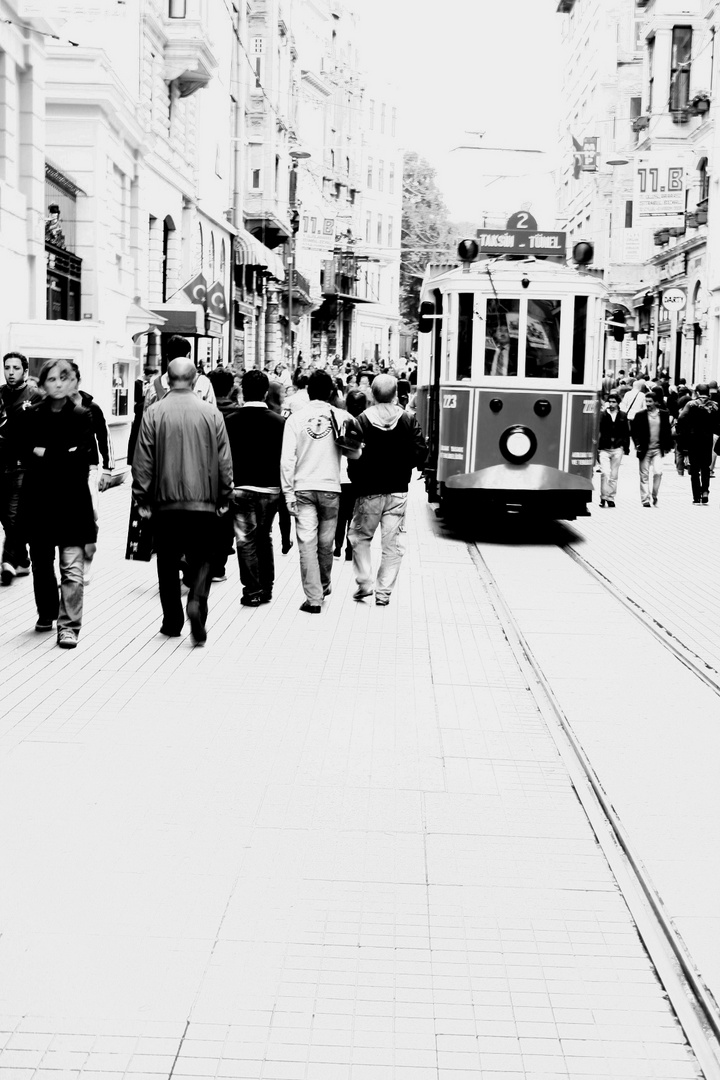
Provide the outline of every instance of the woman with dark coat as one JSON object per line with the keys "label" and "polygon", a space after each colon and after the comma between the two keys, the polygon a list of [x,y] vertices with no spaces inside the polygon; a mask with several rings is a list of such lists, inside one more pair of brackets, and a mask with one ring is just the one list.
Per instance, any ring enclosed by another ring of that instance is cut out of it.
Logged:
{"label": "woman with dark coat", "polygon": [[[83,606],[84,548],[96,540],[96,527],[88,479],[90,466],[97,458],[91,413],[86,408],[75,405],[69,396],[72,385],[72,369],[66,360],[48,360],[42,369],[38,381],[47,397],[25,413],[22,436],[26,474],[22,495],[21,511],[29,545],[38,618],[35,628],[38,632],[51,631],[57,619],[57,644],[63,648],[75,648],[81,627]],[[59,554],[60,580],[59,594],[54,567],[56,548]]]}

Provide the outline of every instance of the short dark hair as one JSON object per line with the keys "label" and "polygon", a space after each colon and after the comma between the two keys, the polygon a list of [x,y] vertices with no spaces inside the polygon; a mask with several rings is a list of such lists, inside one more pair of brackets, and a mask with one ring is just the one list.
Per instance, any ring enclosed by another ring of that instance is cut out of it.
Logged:
{"label": "short dark hair", "polygon": [[18,359],[21,363],[24,371],[28,372],[29,363],[27,357],[19,352],[11,351],[3,355],[3,364],[10,359]]}
{"label": "short dark hair", "polygon": [[304,373],[299,373],[294,380],[294,384],[297,390],[306,389],[309,381],[309,376]]}
{"label": "short dark hair", "polygon": [[166,348],[166,353],[168,361],[181,357],[190,356],[192,350],[191,343],[185,338],[180,335],[172,335],[168,340]]}
{"label": "short dark hair", "polygon": [[619,403],[620,399],[620,395],[614,391],[607,394],[607,401],[614,400]]}
{"label": "short dark hair", "polygon": [[709,388],[708,384],[704,383],[698,383],[695,388],[696,394],[706,396],[709,394]]}
{"label": "short dark hair", "polygon": [[262,401],[266,396],[268,392],[270,383],[268,376],[265,372],[258,369],[250,369],[243,374],[242,379],[242,386],[243,398],[247,401]]}
{"label": "short dark hair", "polygon": [[345,408],[353,417],[359,416],[367,407],[367,399],[365,394],[362,390],[352,389],[347,392]]}
{"label": "short dark hair", "polygon": [[307,387],[310,400],[320,400],[329,402],[335,392],[335,388],[332,377],[327,371],[321,370],[314,370],[309,377]]}
{"label": "short dark hair", "polygon": [[234,385],[234,373],[226,369],[214,369],[209,372],[207,376],[217,397],[227,397],[230,393]]}

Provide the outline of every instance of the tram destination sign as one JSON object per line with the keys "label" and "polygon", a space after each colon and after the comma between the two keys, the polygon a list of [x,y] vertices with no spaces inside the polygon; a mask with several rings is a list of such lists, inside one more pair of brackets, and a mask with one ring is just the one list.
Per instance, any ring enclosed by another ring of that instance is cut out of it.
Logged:
{"label": "tram destination sign", "polygon": [[564,256],[566,247],[566,232],[533,231],[526,229],[507,229],[501,230],[479,229],[475,232],[480,253],[491,254],[517,254],[551,256]]}

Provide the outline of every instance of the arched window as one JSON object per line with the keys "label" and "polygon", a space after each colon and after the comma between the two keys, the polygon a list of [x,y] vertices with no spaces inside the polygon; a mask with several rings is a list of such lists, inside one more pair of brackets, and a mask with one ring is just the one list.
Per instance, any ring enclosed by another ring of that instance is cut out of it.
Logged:
{"label": "arched window", "polygon": [[220,280],[224,285],[226,270],[226,247],[224,238],[221,242],[220,255],[220,263],[219,268]]}
{"label": "arched window", "polygon": [[216,262],[215,255],[215,243],[214,236],[212,233],[210,237],[209,248],[208,271],[208,285],[215,281],[215,266]]}
{"label": "arched window", "polygon": [[162,273],[162,299],[164,303],[169,298],[170,292],[168,285],[168,278],[170,254],[171,235],[175,230],[175,225],[173,219],[168,214],[163,221]]}
{"label": "arched window", "polygon": [[194,264],[195,272],[202,272],[204,265],[204,242],[202,225],[198,223],[196,235],[196,244],[194,256]]}

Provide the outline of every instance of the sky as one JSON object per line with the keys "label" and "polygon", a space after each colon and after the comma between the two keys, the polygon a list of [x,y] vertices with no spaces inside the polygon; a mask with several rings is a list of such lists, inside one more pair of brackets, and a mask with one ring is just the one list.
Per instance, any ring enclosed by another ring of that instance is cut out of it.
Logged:
{"label": "sky", "polygon": [[[559,40],[562,16],[557,13],[557,0],[372,0],[356,0],[362,23],[363,53],[377,71],[396,84],[404,146],[425,156],[438,171],[438,181],[453,220],[498,226],[515,210],[530,209],[542,229],[554,228],[554,186],[551,172],[555,164],[559,101]],[[541,149],[545,154],[533,154],[457,149],[464,144],[488,148]],[[482,137],[467,132],[484,132]]]}

